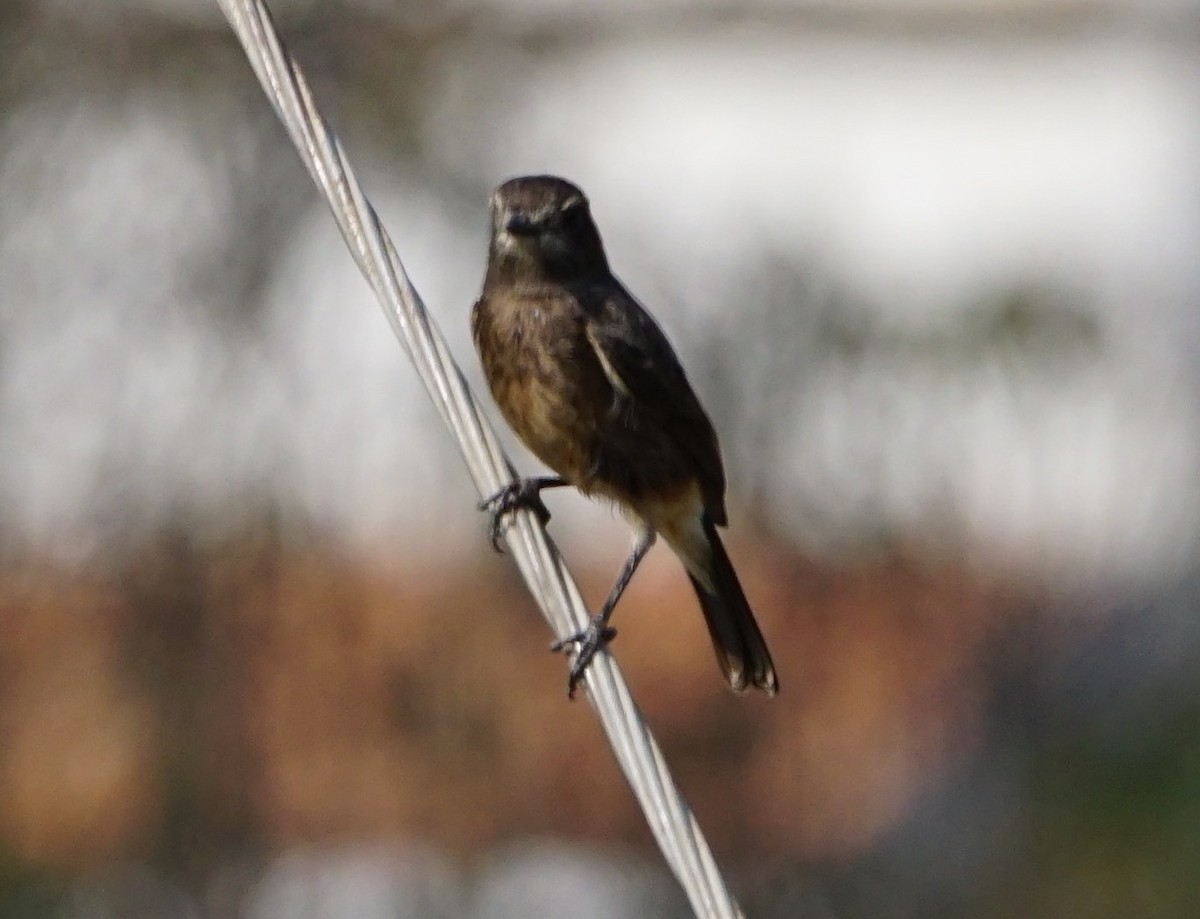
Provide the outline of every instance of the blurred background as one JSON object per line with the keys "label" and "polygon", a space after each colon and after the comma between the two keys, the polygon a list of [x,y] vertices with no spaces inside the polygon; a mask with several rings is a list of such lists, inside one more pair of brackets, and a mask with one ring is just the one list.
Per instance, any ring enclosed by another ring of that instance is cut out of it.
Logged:
{"label": "blurred background", "polygon": [[[467,315],[482,278],[490,189],[514,173],[560,172],[587,190],[616,270],[667,328],[722,435],[731,482],[729,547],[776,656],[783,689],[778,699],[734,698],[724,688],[685,578],[668,551],[655,550],[617,614],[619,659],[733,885],[751,917],[1187,917],[1200,901],[1200,402],[1200,3],[1190,0],[676,0],[590,4],[548,0],[276,0],[272,7],[424,297],[477,386]],[[0,9],[0,917],[160,918],[688,916],[589,710],[565,700],[565,664],[507,558],[493,555],[466,473],[212,0],[3,0]],[[604,597],[629,542],[622,520],[572,494],[551,495],[552,529],[593,604]]]}

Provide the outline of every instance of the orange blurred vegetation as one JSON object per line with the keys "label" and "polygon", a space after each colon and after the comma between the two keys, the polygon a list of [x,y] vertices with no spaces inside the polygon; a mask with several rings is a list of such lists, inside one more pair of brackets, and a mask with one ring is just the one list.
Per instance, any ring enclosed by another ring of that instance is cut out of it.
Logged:
{"label": "orange blurred vegetation", "polygon": [[[22,863],[72,870],[118,856],[170,849],[192,860],[250,840],[273,846],[313,839],[407,834],[468,854],[514,834],[549,833],[646,844],[648,832],[585,701],[567,702],[564,660],[546,651],[550,635],[506,560],[474,557],[453,564],[358,560],[325,545],[264,533],[202,545],[181,532],[157,540],[108,572],[84,576],[25,560],[0,574],[0,800],[0,837]],[[981,667],[986,637],[1017,601],[959,569],[918,567],[896,556],[851,570],[826,568],[778,544],[735,542],[730,547],[776,657],[783,689],[776,699],[734,697],[724,688],[686,581],[667,552],[654,552],[617,614],[616,654],[718,852],[847,856],[863,849],[897,821],[942,771],[974,750],[987,685]],[[581,571],[584,594],[594,601],[606,591],[611,571]]]}

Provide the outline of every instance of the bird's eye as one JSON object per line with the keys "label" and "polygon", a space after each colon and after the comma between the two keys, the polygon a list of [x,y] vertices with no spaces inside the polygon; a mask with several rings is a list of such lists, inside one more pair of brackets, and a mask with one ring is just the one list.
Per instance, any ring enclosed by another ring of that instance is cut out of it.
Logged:
{"label": "bird's eye", "polygon": [[582,200],[574,199],[566,204],[561,212],[560,219],[562,225],[566,228],[571,229],[579,227],[585,219],[586,211],[586,205]]}

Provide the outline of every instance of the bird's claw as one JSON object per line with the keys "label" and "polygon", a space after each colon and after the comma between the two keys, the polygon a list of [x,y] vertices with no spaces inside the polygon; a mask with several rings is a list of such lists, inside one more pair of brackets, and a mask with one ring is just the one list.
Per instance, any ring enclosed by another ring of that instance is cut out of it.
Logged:
{"label": "bird's claw", "polygon": [[568,697],[573,700],[579,683],[596,654],[610,643],[617,636],[617,629],[607,625],[605,617],[598,615],[590,620],[587,627],[565,638],[559,639],[552,643],[551,650],[557,652],[567,650],[568,646],[575,645],[575,656],[568,677]]}
{"label": "bird's claw", "polygon": [[500,541],[505,531],[505,521],[515,510],[524,509],[534,512],[544,527],[549,521],[551,516],[540,496],[540,489],[535,479],[521,479],[515,482],[510,482],[490,497],[480,502],[479,509],[490,513],[490,539],[495,552],[503,552]]}

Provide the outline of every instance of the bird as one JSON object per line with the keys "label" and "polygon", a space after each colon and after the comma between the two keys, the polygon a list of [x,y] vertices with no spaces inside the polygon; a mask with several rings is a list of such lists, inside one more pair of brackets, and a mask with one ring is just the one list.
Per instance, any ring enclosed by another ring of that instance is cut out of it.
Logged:
{"label": "bird", "polygon": [[734,692],[755,688],[773,696],[779,685],[771,655],[716,528],[727,526],[726,478],[717,435],[665,333],[613,274],[586,196],[574,183],[553,175],[536,175],[511,178],[497,188],[491,200],[488,256],[481,294],[471,310],[471,331],[489,389],[504,419],[523,444],[555,474],[516,479],[479,505],[491,513],[491,537],[497,550],[506,518],[519,507],[533,510],[545,525],[550,516],[539,494],[546,489],[572,485],[586,496],[608,500],[618,507],[636,531],[632,549],[601,609],[582,630],[552,644],[555,651],[575,650],[567,690],[572,699],[591,661],[617,634],[609,623],[616,605],[644,557],[660,535],[681,561],[698,598],[721,671]]}

